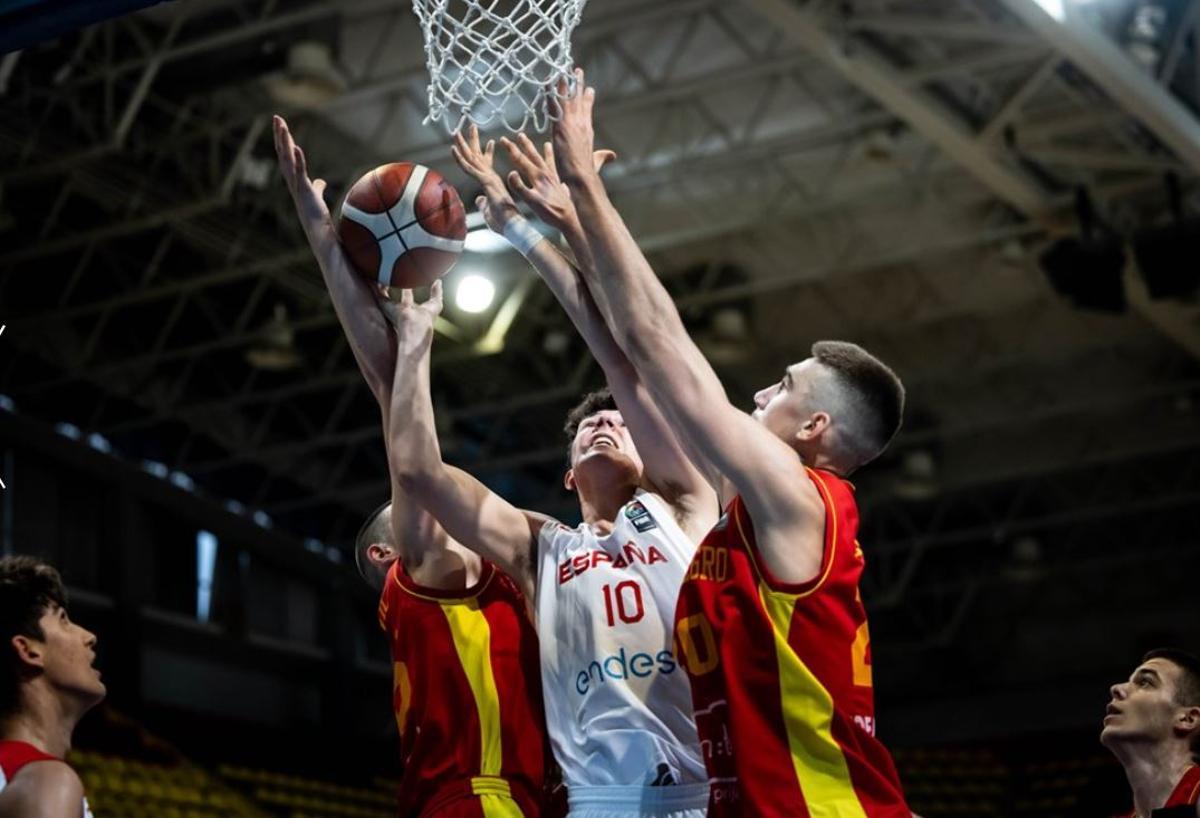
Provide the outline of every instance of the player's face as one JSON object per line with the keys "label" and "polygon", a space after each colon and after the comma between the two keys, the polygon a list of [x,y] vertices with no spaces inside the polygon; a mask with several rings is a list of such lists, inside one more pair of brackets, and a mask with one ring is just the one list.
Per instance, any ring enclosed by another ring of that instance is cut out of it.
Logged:
{"label": "player's face", "polygon": [[43,671],[46,679],[52,686],[81,700],[89,707],[101,701],[107,692],[99,671],[94,667],[96,636],[81,626],[71,621],[65,609],[52,604],[42,616],[39,623],[45,636],[42,642],[44,653]]}
{"label": "player's face", "polygon": [[1128,681],[1113,685],[1110,691],[1111,697],[1102,723],[1101,742],[1107,745],[1111,741],[1139,741],[1156,742],[1171,738],[1178,715],[1186,709],[1175,703],[1175,691],[1180,669],[1166,659],[1152,659],[1137,667]]}
{"label": "player's face", "polygon": [[644,467],[619,411],[613,410],[603,410],[584,419],[580,424],[572,445],[572,468],[590,467],[591,462],[620,462],[633,469],[639,477]]}
{"label": "player's face", "polygon": [[787,367],[779,381],[757,392],[754,399],[756,407],[752,416],[778,437],[792,445],[813,414],[808,407],[809,386],[813,379],[821,376],[820,363],[811,358]]}

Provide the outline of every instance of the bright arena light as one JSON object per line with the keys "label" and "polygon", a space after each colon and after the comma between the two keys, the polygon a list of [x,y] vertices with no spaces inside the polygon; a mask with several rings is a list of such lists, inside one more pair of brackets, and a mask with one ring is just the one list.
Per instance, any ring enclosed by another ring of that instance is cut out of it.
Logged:
{"label": "bright arena light", "polygon": [[470,313],[480,313],[488,309],[494,299],[495,288],[492,282],[483,276],[475,274],[467,274],[458,283],[455,295],[455,301],[458,309]]}

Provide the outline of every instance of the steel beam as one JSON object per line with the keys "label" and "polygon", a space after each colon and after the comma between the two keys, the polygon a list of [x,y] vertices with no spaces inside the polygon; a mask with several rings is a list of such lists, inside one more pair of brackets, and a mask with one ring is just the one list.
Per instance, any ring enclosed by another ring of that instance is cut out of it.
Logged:
{"label": "steel beam", "polygon": [[1003,5],[1077,68],[1126,111],[1143,125],[1195,172],[1200,172],[1200,121],[1165,88],[1134,65],[1111,39],[1087,21],[1075,4],[1066,0],[999,0]]}
{"label": "steel beam", "polygon": [[1004,160],[980,144],[976,133],[956,114],[930,94],[908,87],[899,70],[860,41],[848,44],[831,35],[821,19],[794,0],[744,0],[747,4],[785,34],[907,123],[969,172],[1000,198],[1028,216],[1039,219],[1047,217],[1052,206],[1045,192],[1037,182],[1018,167]]}

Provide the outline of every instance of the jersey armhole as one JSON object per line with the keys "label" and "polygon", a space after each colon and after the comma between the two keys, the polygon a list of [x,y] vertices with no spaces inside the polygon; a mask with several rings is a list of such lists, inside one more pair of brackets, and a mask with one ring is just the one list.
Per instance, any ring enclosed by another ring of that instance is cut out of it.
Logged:
{"label": "jersey armhole", "polygon": [[825,512],[822,557],[818,575],[802,583],[788,583],[780,580],[772,574],[757,547],[749,514],[740,495],[730,504],[730,516],[749,555],[753,566],[762,586],[770,593],[789,597],[797,600],[811,596],[823,587],[832,572],[838,541],[837,514],[832,495],[822,478],[811,468],[806,467],[806,473],[813,482],[821,497]]}
{"label": "jersey armhole", "polygon": [[562,523],[557,520],[551,518],[545,520],[538,530],[534,539],[533,572],[533,594],[534,623],[536,628],[538,621],[537,613],[541,606],[542,587],[544,579],[543,572],[546,567],[543,563],[551,551],[553,540],[553,528],[562,527]]}

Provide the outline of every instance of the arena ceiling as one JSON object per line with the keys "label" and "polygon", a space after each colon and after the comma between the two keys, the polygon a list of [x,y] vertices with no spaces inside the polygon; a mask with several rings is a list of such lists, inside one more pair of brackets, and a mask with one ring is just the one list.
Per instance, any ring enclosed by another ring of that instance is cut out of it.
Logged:
{"label": "arena ceiling", "polygon": [[[1163,176],[1175,174],[1194,213],[1200,160],[1200,2],[1180,3],[1150,71],[1135,66],[1122,39],[1138,4],[1129,0],[863,0],[803,3],[796,0],[593,0],[575,37],[578,58],[599,90],[598,142],[619,152],[606,183],[735,399],[742,404],[820,337],[857,340],[895,364],[910,388],[909,422],[889,457],[863,475],[864,538],[874,545],[871,600],[905,614],[889,618],[899,644],[914,648],[950,645],[974,606],[999,584],[1091,570],[1125,573],[1130,550],[1176,555],[1193,544],[1200,498],[1200,311],[1196,304],[1148,299],[1136,274],[1127,274],[1128,310],[1121,315],[1079,311],[1054,294],[1036,262],[1049,240],[1075,232],[1073,194],[1086,186],[1104,219],[1127,235],[1168,215]],[[198,491],[267,513],[278,530],[343,546],[387,490],[377,409],[359,377],[273,164],[269,115],[283,111],[335,198],[370,165],[402,159],[431,164],[474,195],[448,156],[444,131],[425,124],[425,62],[412,9],[400,0],[294,2],[194,0],[161,5],[3,56],[0,68],[0,320],[5,324],[0,389],[23,412],[104,436],[115,452],[189,476]],[[434,390],[445,454],[520,503],[570,516],[574,506],[562,488],[564,410],[601,376],[552,299],[513,254],[468,254],[454,274],[483,269],[498,283],[497,306],[479,318],[448,307],[435,353]],[[328,46],[344,86],[310,109],[279,102],[289,48],[302,41]],[[281,368],[262,366],[264,347]]]}

